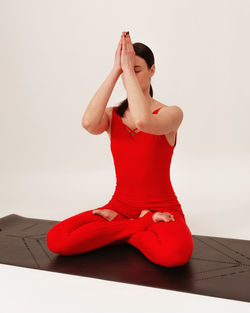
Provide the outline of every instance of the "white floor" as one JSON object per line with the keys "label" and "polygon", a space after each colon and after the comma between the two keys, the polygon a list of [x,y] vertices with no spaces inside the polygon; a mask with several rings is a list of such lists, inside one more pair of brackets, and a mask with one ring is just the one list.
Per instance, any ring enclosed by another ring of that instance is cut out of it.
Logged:
{"label": "white floor", "polygon": [[233,313],[238,312],[245,313],[250,313],[250,303],[192,294],[122,283],[58,273],[12,266],[0,264],[1,290],[1,312],[6,313],[43,313],[58,312],[62,313],[95,312],[106,312],[113,313],[122,312],[126,313],[135,312],[140,313],[165,312],[178,313],[183,312],[188,313],[203,312],[201,313],[222,312]]}

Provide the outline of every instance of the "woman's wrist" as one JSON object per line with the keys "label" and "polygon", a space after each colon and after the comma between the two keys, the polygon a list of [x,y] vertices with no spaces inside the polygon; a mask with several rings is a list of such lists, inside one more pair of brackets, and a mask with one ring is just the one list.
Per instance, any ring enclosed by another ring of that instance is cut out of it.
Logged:
{"label": "woman's wrist", "polygon": [[114,66],[112,69],[112,72],[115,74],[119,77],[122,72],[122,69]]}

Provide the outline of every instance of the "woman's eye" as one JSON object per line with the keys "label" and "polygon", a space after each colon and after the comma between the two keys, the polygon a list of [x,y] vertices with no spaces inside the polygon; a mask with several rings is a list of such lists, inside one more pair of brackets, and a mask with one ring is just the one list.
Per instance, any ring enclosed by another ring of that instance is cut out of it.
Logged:
{"label": "woman's eye", "polygon": [[135,71],[135,73],[139,73],[141,71]]}

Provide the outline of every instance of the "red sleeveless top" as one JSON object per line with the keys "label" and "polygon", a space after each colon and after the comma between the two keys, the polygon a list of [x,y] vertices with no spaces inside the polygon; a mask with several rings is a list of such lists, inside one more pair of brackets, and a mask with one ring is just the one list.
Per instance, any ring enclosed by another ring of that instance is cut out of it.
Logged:
{"label": "red sleeveless top", "polygon": [[[116,112],[117,106],[112,108],[111,137],[111,148],[116,174],[116,187],[111,200],[114,199],[126,204],[131,207],[144,208],[156,211],[161,208],[177,210],[179,213],[184,215],[180,204],[173,189],[170,178],[170,166],[173,153],[176,143],[176,139],[174,146],[171,146],[164,135],[155,135],[141,131],[135,132],[123,123],[122,119]],[[161,107],[151,113],[157,114]]]}

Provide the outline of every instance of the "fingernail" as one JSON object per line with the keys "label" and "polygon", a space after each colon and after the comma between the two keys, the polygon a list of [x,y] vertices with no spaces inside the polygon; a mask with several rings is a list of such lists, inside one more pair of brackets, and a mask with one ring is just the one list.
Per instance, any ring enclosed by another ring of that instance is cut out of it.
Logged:
{"label": "fingernail", "polygon": [[125,35],[129,35],[129,31],[125,33],[127,34]]}

